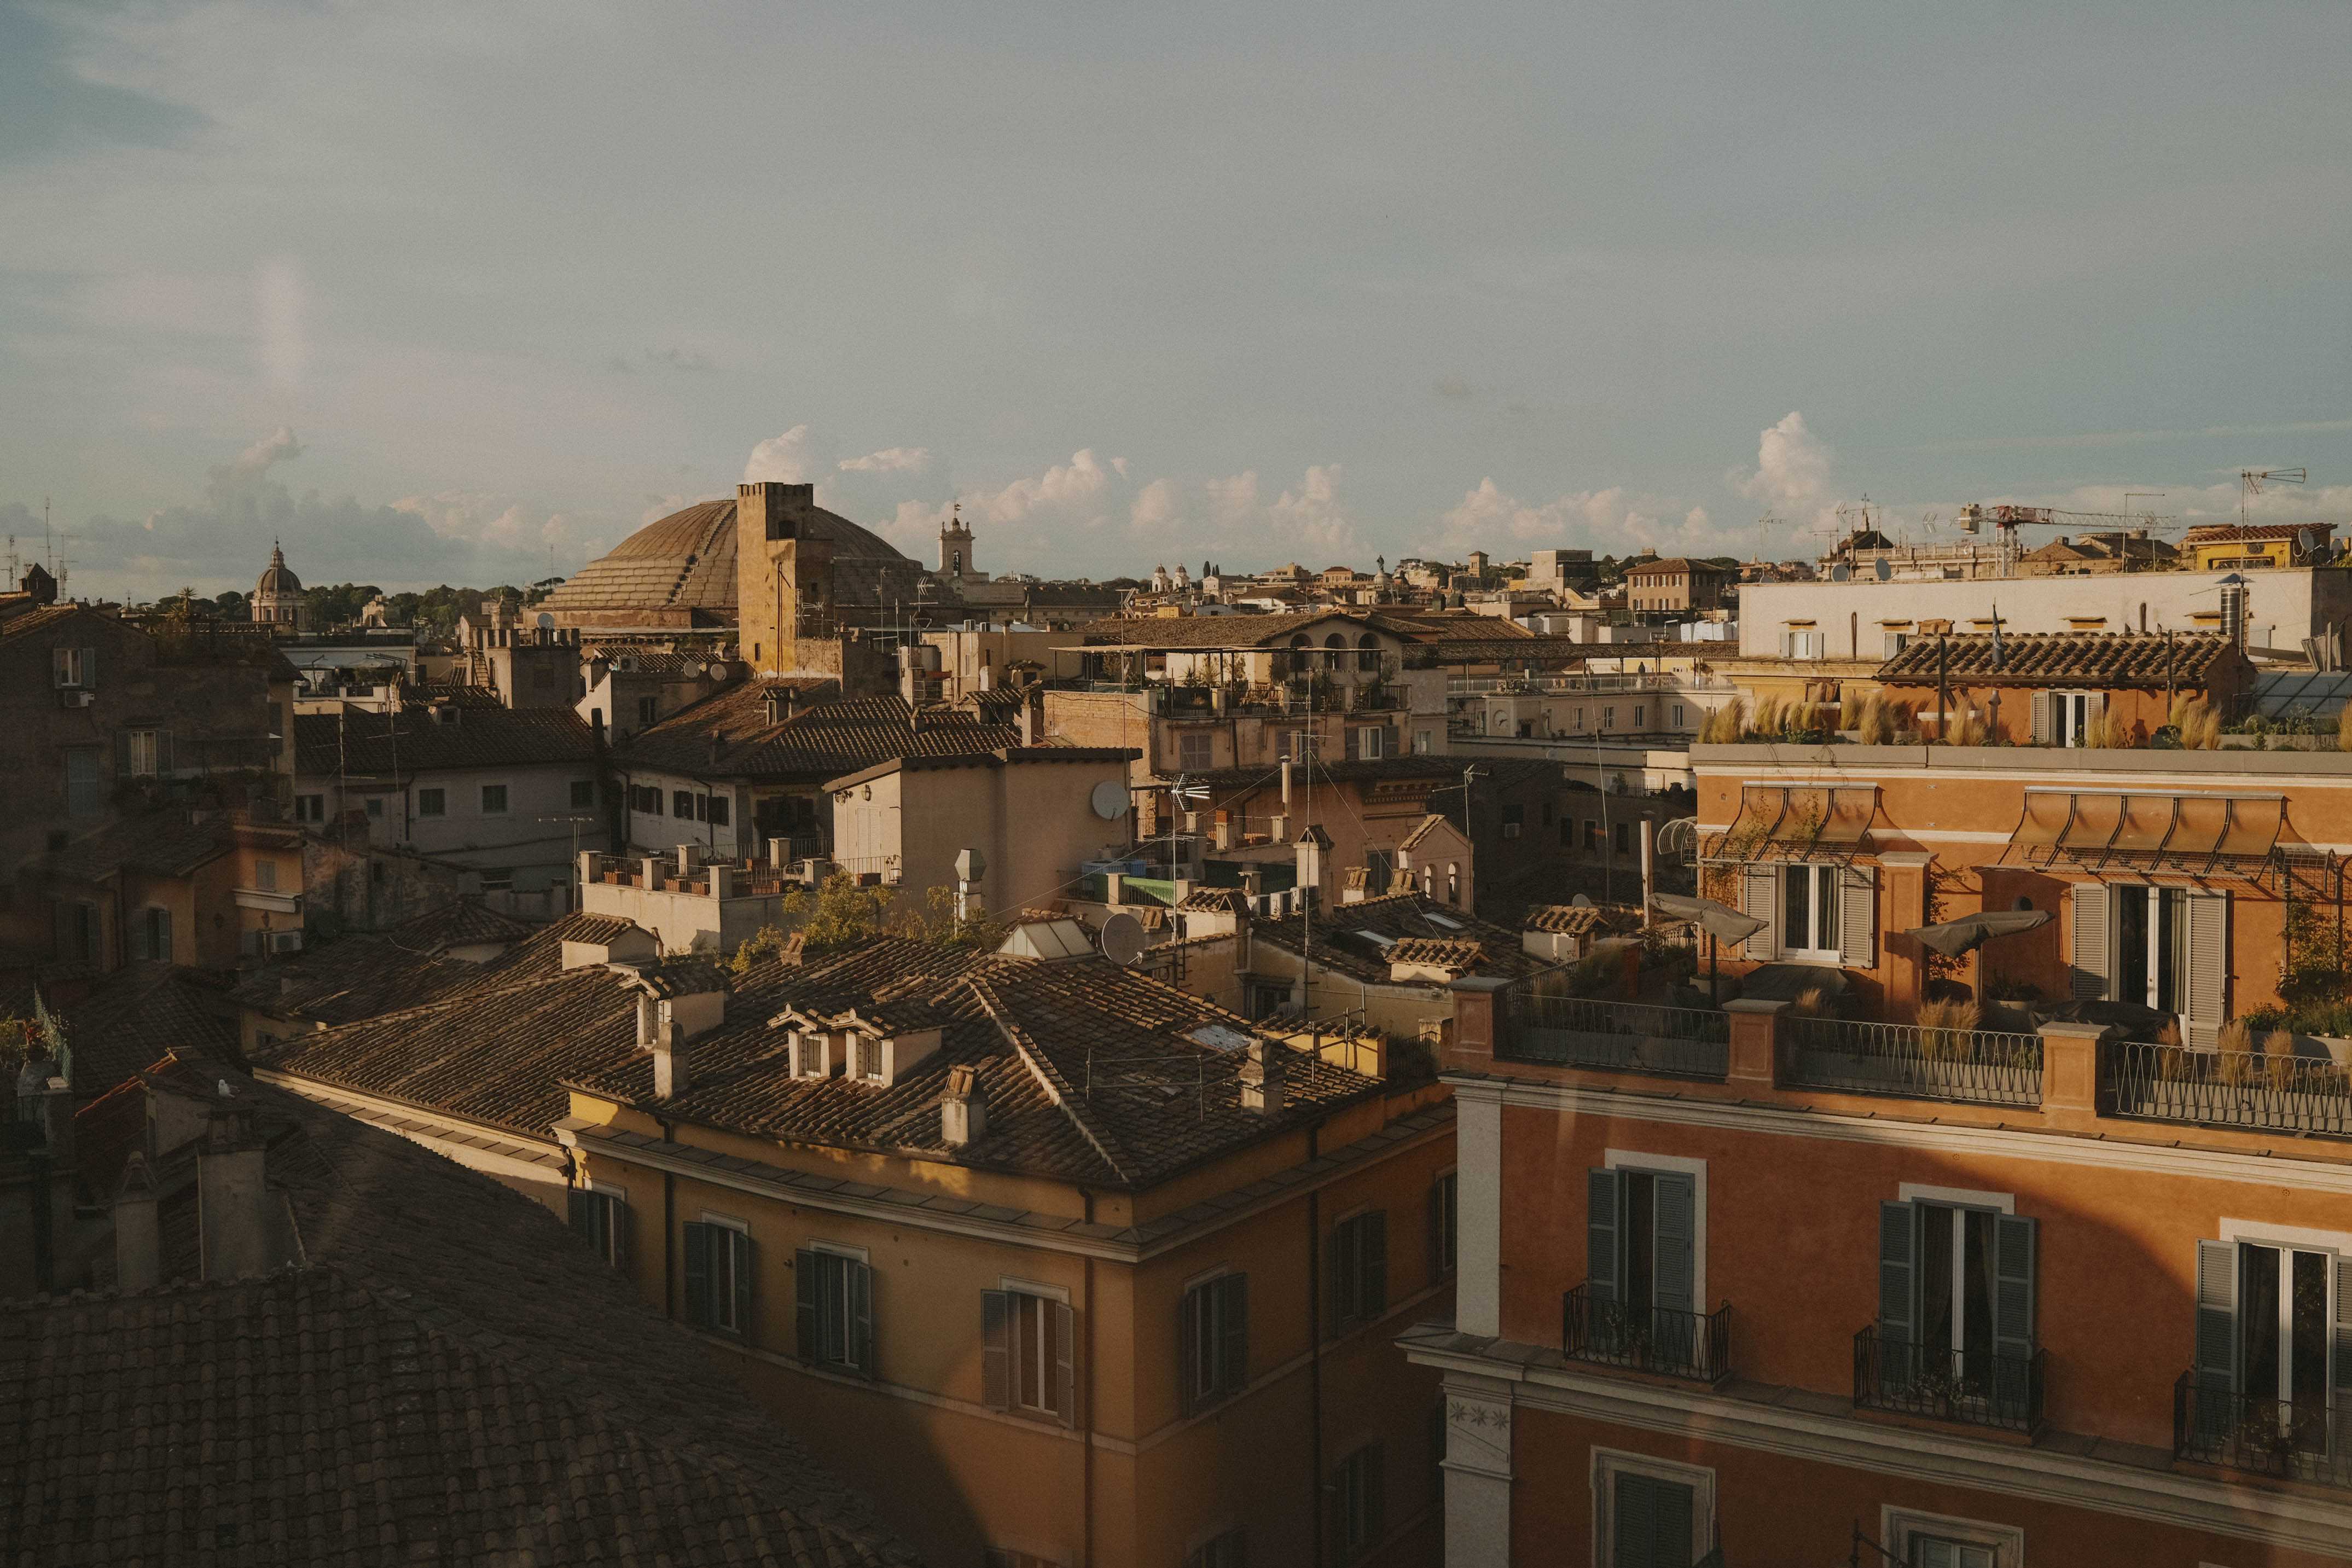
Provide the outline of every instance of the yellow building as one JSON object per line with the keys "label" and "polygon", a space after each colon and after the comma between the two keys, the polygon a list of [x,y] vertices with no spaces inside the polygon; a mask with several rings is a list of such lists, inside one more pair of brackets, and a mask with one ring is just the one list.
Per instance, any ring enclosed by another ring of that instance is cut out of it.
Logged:
{"label": "yellow building", "polygon": [[2189,569],[2198,571],[2229,571],[2271,569],[2310,563],[2326,555],[2332,532],[2332,524],[2217,525],[2191,528],[2184,537],[2182,548],[2187,553]]}
{"label": "yellow building", "polygon": [[1051,962],[886,941],[791,972],[756,1004],[669,987],[650,969],[636,1015],[643,1047],[619,1066],[571,1079],[570,1114],[555,1130],[573,1153],[573,1221],[664,1312],[695,1328],[728,1368],[812,1438],[934,1563],[1221,1568],[1242,1563],[1436,1563],[1439,1415],[1433,1379],[1407,1366],[1392,1342],[1408,1325],[1452,1313],[1454,1121],[1447,1095],[1426,1075],[1381,1080],[1287,1049],[1234,1015],[1094,956]]}

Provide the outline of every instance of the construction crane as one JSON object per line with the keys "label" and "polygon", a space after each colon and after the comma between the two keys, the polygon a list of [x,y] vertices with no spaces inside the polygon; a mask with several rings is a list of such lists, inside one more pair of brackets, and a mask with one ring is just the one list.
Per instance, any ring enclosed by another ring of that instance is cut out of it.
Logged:
{"label": "construction crane", "polygon": [[2252,495],[2261,492],[2265,483],[2302,485],[2307,481],[2307,471],[2305,467],[2261,470],[2241,470],[2242,494],[2242,527],[2248,525],[2249,504]]}
{"label": "construction crane", "polygon": [[1957,514],[1956,522],[1961,532],[1979,534],[1988,522],[1995,528],[2002,576],[2011,575],[2019,547],[2018,531],[2021,525],[2079,526],[2084,524],[2130,524],[2150,529],[2178,521],[2178,518],[2146,512],[2095,512],[2008,504],[1983,505],[1970,502]]}

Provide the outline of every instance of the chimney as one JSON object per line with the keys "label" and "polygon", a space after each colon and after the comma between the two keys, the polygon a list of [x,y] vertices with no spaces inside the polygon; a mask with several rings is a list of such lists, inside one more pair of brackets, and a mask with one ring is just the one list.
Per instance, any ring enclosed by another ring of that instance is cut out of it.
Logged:
{"label": "chimney", "polygon": [[948,1085],[941,1100],[941,1140],[951,1147],[962,1147],[985,1138],[987,1131],[987,1099],[976,1068],[969,1064],[958,1064],[949,1070]]}
{"label": "chimney", "polygon": [[1024,689],[1024,699],[1018,720],[1021,744],[1025,747],[1042,744],[1046,733],[1044,712],[1044,692],[1041,686],[1033,685]]}
{"label": "chimney", "polygon": [[[673,1100],[689,1086],[680,1027],[673,1019],[657,1018],[653,1028],[650,1045],[654,1068],[654,1097],[661,1100]],[[643,1031],[645,1013],[652,999],[648,998],[640,1002],[640,1026]]]}
{"label": "chimney", "polygon": [[1251,1040],[1239,1073],[1241,1108],[1265,1115],[1278,1114],[1283,1108],[1286,1074],[1286,1047],[1258,1036]]}
{"label": "chimney", "polygon": [[249,1112],[214,1107],[205,1144],[196,1154],[202,1278],[207,1282],[221,1282],[267,1273],[274,1265],[273,1226],[267,1184],[264,1144],[254,1132]]}
{"label": "chimney", "polygon": [[150,1289],[161,1283],[159,1196],[142,1152],[131,1152],[111,1210],[115,1242],[117,1290],[129,1292]]}

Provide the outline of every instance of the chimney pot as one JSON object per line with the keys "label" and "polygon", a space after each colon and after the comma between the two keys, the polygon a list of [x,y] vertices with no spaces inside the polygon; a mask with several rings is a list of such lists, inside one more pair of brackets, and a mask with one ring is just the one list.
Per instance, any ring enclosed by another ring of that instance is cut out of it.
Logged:
{"label": "chimney pot", "polygon": [[960,1064],[950,1068],[947,1089],[941,1100],[942,1141],[952,1147],[961,1147],[983,1139],[987,1131],[987,1096],[975,1067],[969,1064]]}
{"label": "chimney pot", "polygon": [[1252,1038],[1239,1073],[1241,1108],[1265,1115],[1278,1114],[1283,1108],[1286,1079],[1286,1047],[1260,1037]]}

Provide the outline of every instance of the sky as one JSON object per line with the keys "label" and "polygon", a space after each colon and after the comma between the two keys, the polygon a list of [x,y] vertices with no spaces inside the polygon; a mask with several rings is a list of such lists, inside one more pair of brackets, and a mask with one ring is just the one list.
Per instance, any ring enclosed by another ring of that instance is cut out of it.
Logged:
{"label": "sky", "polygon": [[1931,542],[1968,500],[2235,516],[2241,468],[2307,467],[2250,503],[2263,518],[2352,521],[2351,5],[2302,5],[1494,4],[638,4],[0,2],[0,529],[38,555],[46,501],[77,596],[249,588],[277,536],[307,583],[489,584],[570,572],[651,518],[754,477],[814,480],[825,502],[929,561],[945,509],[961,503],[984,570],[1103,576],[1213,560],[1230,569],[1548,547],[1807,555],[1866,494],[1894,531]]}

